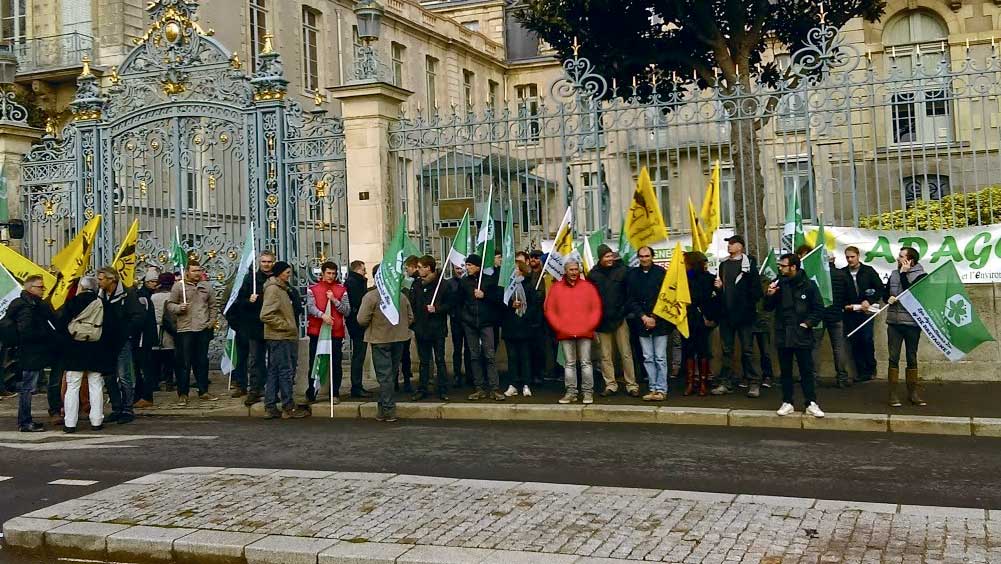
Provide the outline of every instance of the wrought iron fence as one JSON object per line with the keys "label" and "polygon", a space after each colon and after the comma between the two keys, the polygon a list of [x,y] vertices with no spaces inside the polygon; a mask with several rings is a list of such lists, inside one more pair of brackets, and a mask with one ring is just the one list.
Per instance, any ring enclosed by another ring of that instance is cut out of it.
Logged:
{"label": "wrought iron fence", "polygon": [[13,47],[18,59],[18,73],[30,73],[45,70],[79,66],[84,56],[93,57],[94,37],[77,32],[64,34],[32,38],[13,43]]}

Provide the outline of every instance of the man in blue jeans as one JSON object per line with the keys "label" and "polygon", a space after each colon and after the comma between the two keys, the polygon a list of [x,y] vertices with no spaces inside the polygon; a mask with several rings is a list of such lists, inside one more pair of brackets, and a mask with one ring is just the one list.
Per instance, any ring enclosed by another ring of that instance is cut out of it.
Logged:
{"label": "man in blue jeans", "polygon": [[[265,283],[262,308],[260,318],[264,326],[264,338],[267,344],[268,354],[268,371],[265,389],[265,407],[267,419],[278,419],[302,418],[309,416],[309,411],[294,407],[293,387],[297,369],[299,332],[297,323],[303,312],[303,306],[295,289],[290,285],[291,267],[287,262],[279,261],[273,267],[273,276]],[[282,404],[281,412],[276,408],[280,397]]]}
{"label": "man in blue jeans", "polygon": [[134,421],[134,407],[135,377],[132,352],[134,344],[138,344],[145,315],[145,310],[139,301],[134,288],[127,288],[120,282],[118,271],[112,267],[106,266],[97,271],[98,284],[100,288],[100,296],[106,301],[105,316],[111,316],[115,333],[112,342],[117,351],[116,373],[104,376],[113,412],[104,419],[105,423],[116,422],[123,424]]}
{"label": "man in blue jeans", "polygon": [[31,400],[42,371],[50,363],[51,351],[56,335],[53,322],[54,314],[50,306],[43,301],[45,289],[42,277],[36,274],[25,278],[21,295],[9,304],[6,316],[13,320],[16,327],[19,351],[18,360],[22,372],[19,387],[19,401],[17,423],[20,432],[37,432],[44,431],[44,426],[33,421],[31,413]]}
{"label": "man in blue jeans", "polygon": [[667,399],[668,383],[667,349],[670,336],[674,330],[674,326],[653,313],[666,272],[664,268],[653,263],[653,249],[645,245],[636,251],[640,266],[630,269],[626,277],[626,301],[627,317],[630,321],[632,332],[637,335],[642,350],[643,364],[648,376],[649,393],[643,396],[643,401],[663,401]]}

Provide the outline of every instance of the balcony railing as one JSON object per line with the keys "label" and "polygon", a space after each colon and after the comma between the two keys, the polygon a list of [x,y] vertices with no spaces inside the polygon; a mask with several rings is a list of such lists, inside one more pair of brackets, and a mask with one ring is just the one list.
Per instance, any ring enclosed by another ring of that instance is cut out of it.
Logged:
{"label": "balcony railing", "polygon": [[18,58],[18,74],[26,74],[49,70],[79,66],[84,56],[93,57],[94,38],[88,35],[74,32],[65,34],[27,39],[13,44],[13,48]]}

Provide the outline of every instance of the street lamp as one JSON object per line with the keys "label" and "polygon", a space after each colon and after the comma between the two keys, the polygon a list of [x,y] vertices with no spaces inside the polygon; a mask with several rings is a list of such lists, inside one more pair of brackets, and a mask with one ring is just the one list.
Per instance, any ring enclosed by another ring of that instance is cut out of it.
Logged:
{"label": "street lamp", "polygon": [[364,44],[356,49],[355,58],[355,79],[362,82],[380,81],[379,72],[379,63],[374,49],[370,44],[379,39],[381,28],[381,20],[385,11],[376,0],[360,0],[355,4],[354,11],[357,21],[358,37]]}

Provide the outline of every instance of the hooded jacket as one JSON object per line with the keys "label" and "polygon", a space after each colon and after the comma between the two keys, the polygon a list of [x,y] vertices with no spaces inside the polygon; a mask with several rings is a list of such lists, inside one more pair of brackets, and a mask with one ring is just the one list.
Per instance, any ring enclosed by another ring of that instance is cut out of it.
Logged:
{"label": "hooded jacket", "polygon": [[12,301],[8,307],[5,315],[11,317],[16,324],[18,333],[18,358],[20,369],[39,370],[52,364],[52,353],[57,335],[53,327],[54,313],[50,305],[41,299],[26,291],[22,291],[20,296]]}
{"label": "hooded jacket", "polygon": [[[260,314],[263,303],[263,289],[271,275],[255,268],[252,279],[250,275],[245,277],[238,293],[237,300],[227,315],[227,319],[236,331],[254,340],[263,340],[264,327],[260,319]],[[255,293],[255,283],[258,297],[252,304],[249,297]]]}
{"label": "hooded jacket", "polygon": [[109,315],[114,317],[112,326],[115,338],[114,342],[119,348],[133,338],[137,344],[141,333],[146,312],[138,299],[135,289],[127,288],[119,281],[114,292],[109,296],[105,291],[101,290],[99,295],[106,300],[105,315],[106,320]]}
{"label": "hooded jacket", "polygon": [[377,288],[372,288],[362,298],[357,318],[359,324],[365,328],[364,338],[366,343],[375,344],[403,343],[411,339],[412,335],[410,327],[414,320],[414,313],[409,300],[405,293],[401,293],[399,305],[399,323],[392,325],[380,309],[380,296]]}
{"label": "hooded jacket", "polygon": [[[292,292],[288,284],[275,277],[271,277],[264,286],[264,294],[260,318],[264,326],[264,340],[284,341],[298,340],[299,335],[297,322],[299,315],[292,298]],[[301,304],[298,309],[301,313]]]}
{"label": "hooded jacket", "polygon": [[[793,277],[784,277],[779,280],[778,291],[766,299],[765,308],[775,311],[775,338],[776,348],[812,349],[814,345],[813,329],[823,320],[824,307],[817,285],[807,277],[803,270],[799,270]],[[805,323],[807,327],[800,326]]]}
{"label": "hooded jacket", "polygon": [[565,278],[553,284],[546,299],[544,308],[545,316],[558,341],[577,339],[593,339],[595,331],[602,319],[602,303],[595,285],[588,280],[580,278],[572,286]]}

